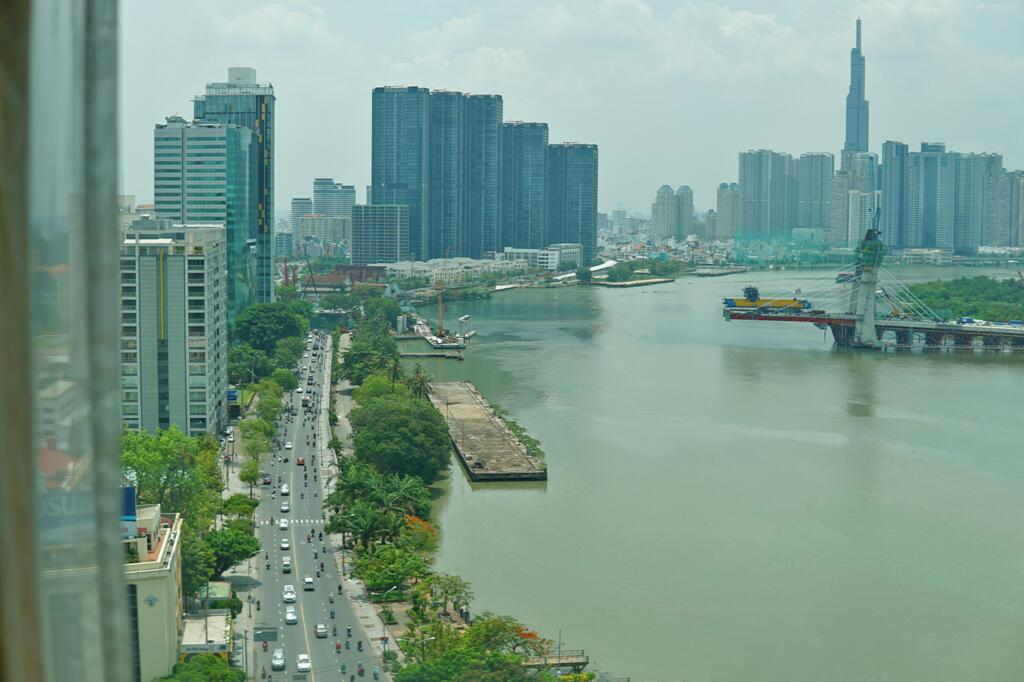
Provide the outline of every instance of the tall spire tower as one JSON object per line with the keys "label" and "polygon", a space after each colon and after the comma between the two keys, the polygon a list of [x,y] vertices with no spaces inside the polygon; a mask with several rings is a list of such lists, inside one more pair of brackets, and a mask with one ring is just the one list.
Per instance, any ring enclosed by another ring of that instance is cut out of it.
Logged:
{"label": "tall spire tower", "polygon": [[865,96],[865,61],[861,47],[861,21],[859,17],[856,22],[856,41],[855,46],[851,51],[851,72],[849,90],[846,100],[846,132],[843,152],[868,152],[869,106]]}

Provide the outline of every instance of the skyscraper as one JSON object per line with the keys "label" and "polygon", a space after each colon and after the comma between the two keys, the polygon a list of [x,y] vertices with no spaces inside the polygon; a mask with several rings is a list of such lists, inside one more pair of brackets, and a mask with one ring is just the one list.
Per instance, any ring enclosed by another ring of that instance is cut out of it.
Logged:
{"label": "skyscraper", "polygon": [[658,189],[654,202],[651,207],[651,239],[658,241],[667,239],[671,237],[675,237],[679,220],[679,205],[672,187],[668,185],[663,185]]}
{"label": "skyscraper", "polygon": [[681,241],[689,235],[693,233],[694,211],[693,192],[689,186],[683,185],[678,188],[675,194],[677,206],[677,222],[675,228],[675,235],[676,239]]}
{"label": "skyscraper", "polygon": [[908,159],[909,149],[907,145],[896,141],[886,141],[882,147],[882,163],[880,173],[881,202],[880,225],[883,241],[891,247],[902,248],[906,245],[907,235],[908,189]]}
{"label": "skyscraper", "polygon": [[829,227],[830,215],[829,210],[832,178],[834,174],[834,156],[830,153],[806,153],[801,155],[797,161],[797,206],[795,227],[814,229],[822,237]]}
{"label": "skyscraper", "polygon": [[846,133],[843,152],[866,152],[869,148],[869,106],[865,96],[865,60],[861,50],[861,21],[858,17],[856,21],[856,39],[855,46],[851,50],[849,91],[846,100]]}
{"label": "skyscraper", "polygon": [[547,243],[581,243],[582,265],[589,265],[596,256],[597,234],[598,156],[597,144],[561,143],[548,146],[547,159],[547,184],[548,228]]}
{"label": "skyscraper", "polygon": [[503,112],[503,101],[500,95],[467,95],[465,107],[466,144],[465,215],[462,225],[466,235],[460,242],[465,246],[460,255],[479,259],[484,252],[499,251],[499,174],[500,170],[499,161]]}
{"label": "skyscraper", "polygon": [[465,142],[465,97],[462,92],[436,90],[429,93],[429,155],[428,176],[429,210],[427,221],[429,235],[428,246],[424,259],[461,255],[464,250],[460,240],[465,238],[463,231],[466,167]]}
{"label": "skyscraper", "polygon": [[718,238],[731,239],[733,235],[741,230],[741,223],[743,204],[741,191],[737,183],[721,183],[717,191],[717,203],[716,228],[713,236]]}
{"label": "skyscraper", "polygon": [[121,403],[122,421],[127,428],[154,430],[176,424],[186,434],[218,433],[226,421],[227,347],[225,311],[227,306],[225,232],[221,224],[180,224],[167,219],[139,218],[126,230],[121,248],[121,308],[122,314],[121,349]]}
{"label": "skyscraper", "polygon": [[292,199],[291,203],[290,218],[291,228],[293,233],[297,233],[303,216],[313,214],[314,210],[313,199],[306,197],[297,197]]}
{"label": "skyscraper", "polygon": [[409,249],[418,258],[426,258],[430,252],[429,218],[430,214],[429,169],[430,149],[430,93],[426,87],[375,87],[372,96],[371,200],[373,204],[390,205],[403,205],[408,207]]}
{"label": "skyscraper", "polygon": [[548,244],[546,224],[548,218],[545,200],[547,187],[548,127],[546,123],[523,122],[504,122],[502,129],[500,163],[501,198],[500,203],[501,237],[501,247],[510,246],[521,248],[542,248]]}
{"label": "skyscraper", "polygon": [[227,316],[229,328],[245,307],[257,301],[258,262],[253,253],[251,184],[251,155],[256,147],[248,128],[232,124],[206,124],[186,123],[181,117],[173,116],[154,128],[154,195],[156,216],[180,223],[217,223],[225,226],[227,283]]}
{"label": "skyscraper", "polygon": [[743,200],[742,233],[733,236],[764,240],[788,237],[795,221],[796,205],[796,180],[793,160],[790,155],[762,149],[739,153],[739,185]]}
{"label": "skyscraper", "polygon": [[906,246],[948,249],[953,249],[956,199],[956,154],[947,153],[943,143],[922,143],[920,151],[908,154],[908,205]]}
{"label": "skyscraper", "polygon": [[251,171],[250,180],[251,227],[250,238],[254,240],[256,261],[255,293],[257,302],[273,301],[274,255],[273,251],[274,187],[274,119],[275,97],[272,85],[257,83],[255,69],[233,66],[228,73],[228,83],[207,83],[205,95],[198,95],[194,101],[194,117],[197,122],[234,124],[245,127],[252,131],[253,152],[250,156]]}
{"label": "skyscraper", "polygon": [[351,219],[352,207],[355,203],[355,190],[354,186],[336,183],[333,178],[315,178],[313,184],[313,200],[312,213],[316,213],[331,217],[343,217]]}
{"label": "skyscraper", "polygon": [[409,234],[409,210],[407,206],[375,204],[373,205],[357,205],[353,207],[352,232],[352,264],[363,265],[374,263],[396,262],[410,259]]}
{"label": "skyscraper", "polygon": [[873,226],[875,214],[880,202],[880,191],[865,191],[853,190],[848,192],[847,231],[846,247],[856,248],[864,238],[867,230]]}
{"label": "skyscraper", "polygon": [[843,169],[836,172],[832,179],[830,186],[829,219],[829,227],[826,238],[827,243],[834,246],[845,246],[848,240],[849,222],[849,195],[851,188],[849,173]]}

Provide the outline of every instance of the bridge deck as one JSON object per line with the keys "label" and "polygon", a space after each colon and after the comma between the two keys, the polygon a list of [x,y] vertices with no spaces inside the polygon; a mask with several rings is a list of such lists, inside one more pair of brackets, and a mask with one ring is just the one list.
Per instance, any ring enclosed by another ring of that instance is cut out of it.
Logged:
{"label": "bridge deck", "polygon": [[524,667],[538,669],[568,668],[576,672],[582,671],[589,663],[589,656],[585,654],[585,650],[563,650],[560,655],[554,655],[526,658],[523,664]]}

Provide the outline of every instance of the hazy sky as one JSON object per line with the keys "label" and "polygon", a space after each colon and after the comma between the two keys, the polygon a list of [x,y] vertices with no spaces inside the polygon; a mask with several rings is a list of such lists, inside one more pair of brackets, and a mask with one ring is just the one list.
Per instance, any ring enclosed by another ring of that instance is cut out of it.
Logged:
{"label": "hazy sky", "polygon": [[666,0],[520,0],[516,2],[357,0],[176,0],[172,2],[124,0],[122,7],[121,118],[124,192],[152,202],[152,125],[175,113],[191,118],[191,99],[210,81],[225,81],[228,66],[250,66],[276,89],[276,217],[286,217],[292,196],[310,196],[313,177],[328,176],[355,186],[362,202],[370,168],[370,91],[376,85],[412,85],[504,95],[505,120],[548,121],[551,141],[581,141],[600,145],[599,208],[648,212],[658,185],[691,185],[699,211],[713,206],[717,184],[737,180],[737,152],[754,147],[790,152],[831,151],[837,154],[844,137],[844,110],[855,17],[863,17],[872,152],[879,152],[884,139],[898,139],[916,148],[921,141],[945,141],[952,150],[1002,152],[1008,168],[1024,168],[1024,0],[912,0],[715,2]]}

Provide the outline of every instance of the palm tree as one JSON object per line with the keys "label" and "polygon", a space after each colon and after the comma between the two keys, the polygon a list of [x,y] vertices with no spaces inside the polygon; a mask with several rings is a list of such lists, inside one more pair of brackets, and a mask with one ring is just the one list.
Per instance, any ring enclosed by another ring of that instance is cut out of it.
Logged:
{"label": "palm tree", "polygon": [[432,380],[431,376],[427,374],[422,364],[417,363],[412,374],[405,379],[405,383],[414,397],[422,399],[428,398],[432,388],[431,384]]}
{"label": "palm tree", "polygon": [[358,544],[365,548],[369,546],[379,538],[382,525],[384,521],[384,515],[378,508],[359,499],[351,506],[349,514],[351,525],[350,530],[353,534]]}
{"label": "palm tree", "polygon": [[392,384],[396,383],[403,380],[403,372],[399,355],[386,359],[388,376]]}
{"label": "palm tree", "polygon": [[430,495],[420,479],[410,476],[390,476],[388,480],[388,503],[387,507],[405,514],[423,517],[429,509],[431,501]]}
{"label": "palm tree", "polygon": [[379,537],[381,541],[392,543],[398,539],[402,532],[406,527],[405,521],[401,514],[391,512],[383,514],[379,526]]}

